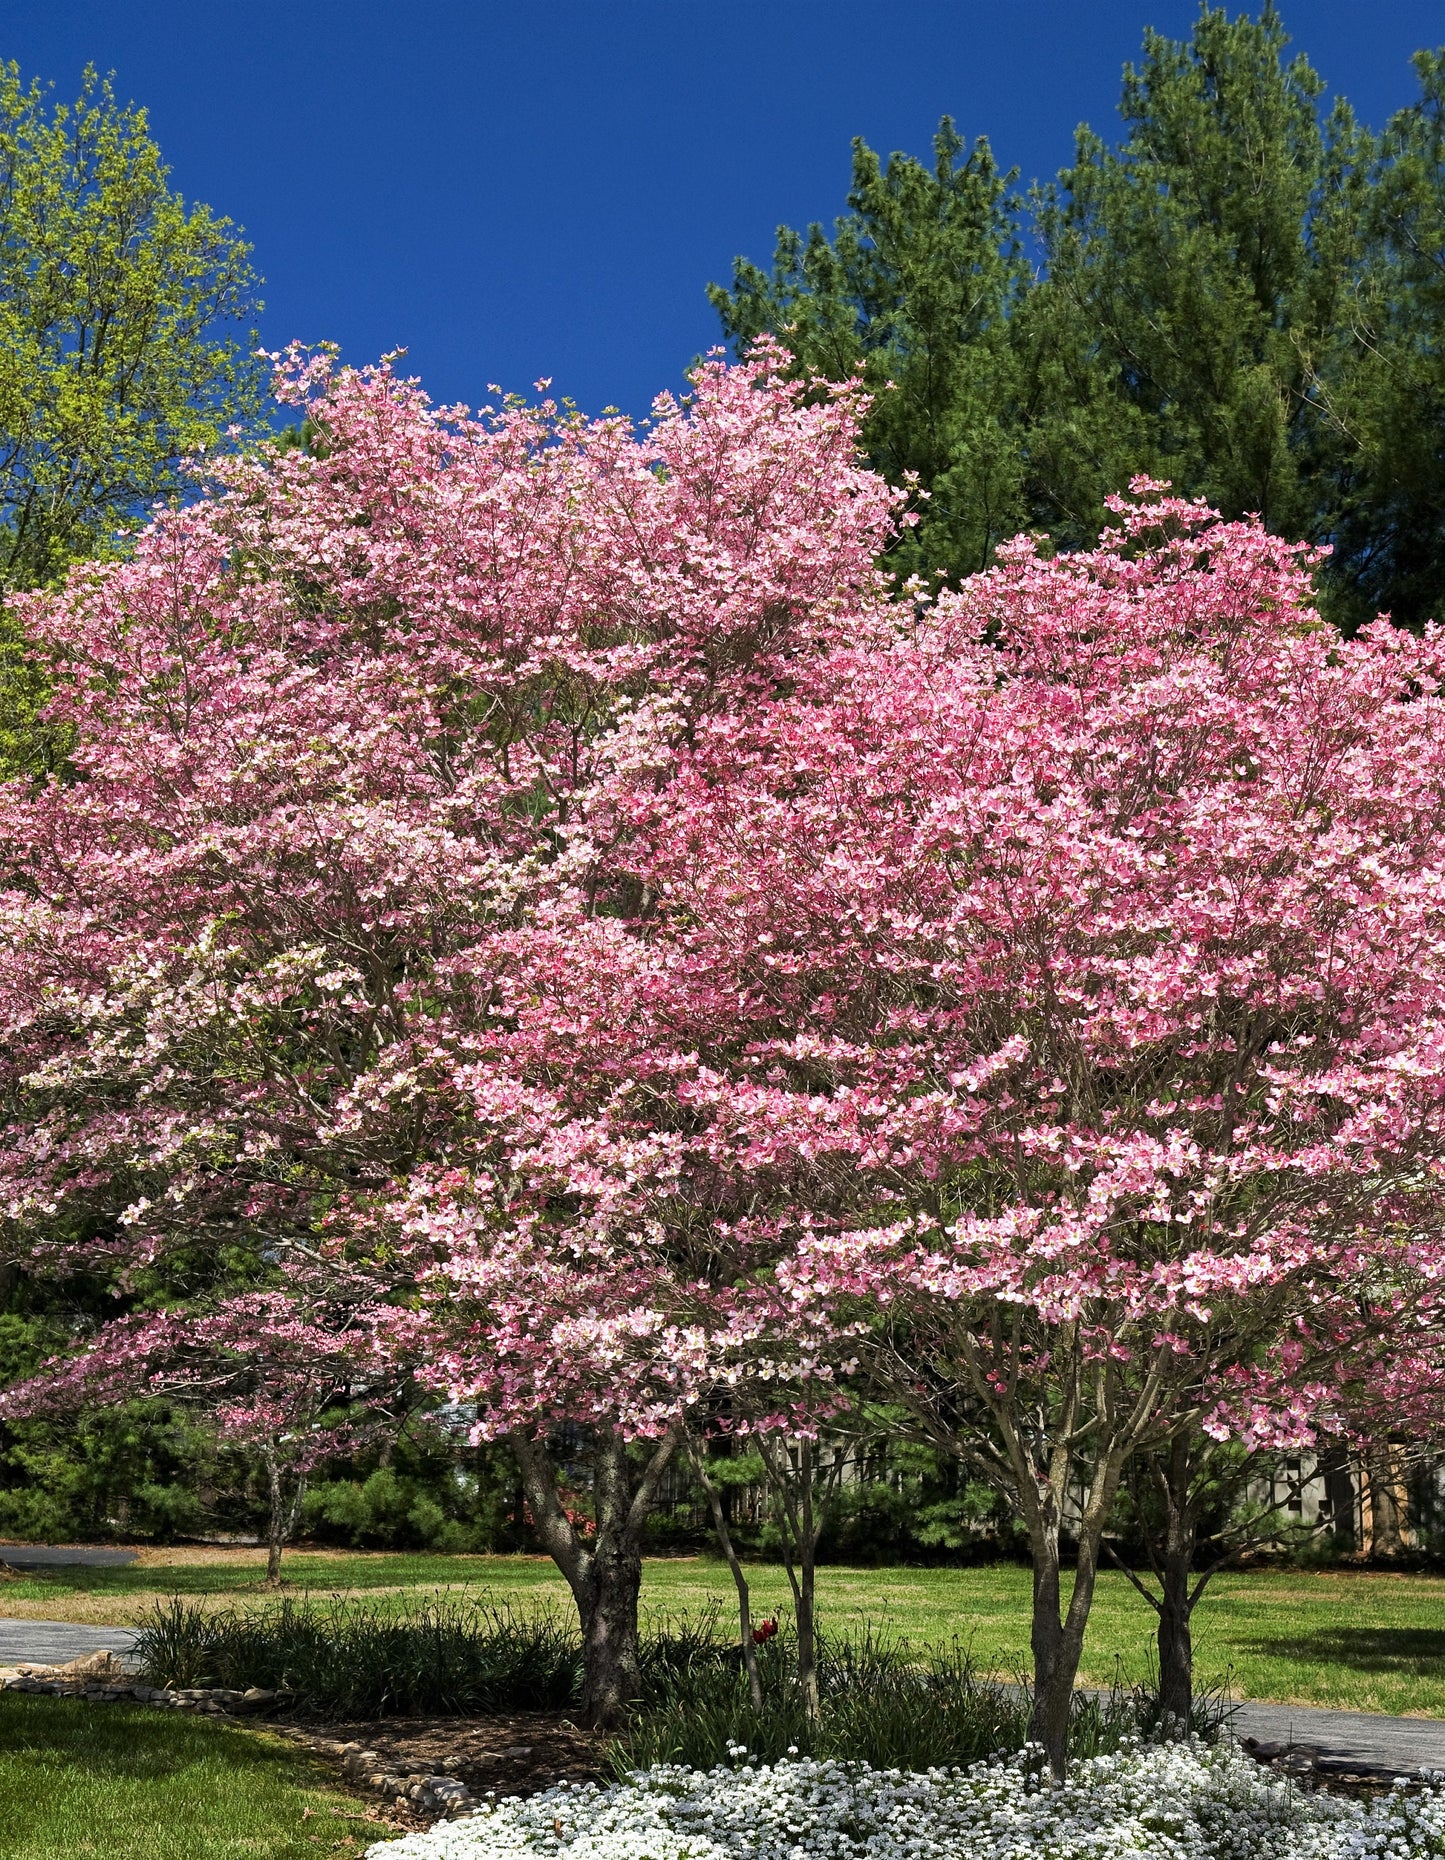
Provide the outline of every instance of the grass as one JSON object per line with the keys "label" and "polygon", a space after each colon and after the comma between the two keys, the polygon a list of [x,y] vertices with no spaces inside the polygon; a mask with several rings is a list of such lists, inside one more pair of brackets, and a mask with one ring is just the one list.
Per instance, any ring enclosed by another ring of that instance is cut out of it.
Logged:
{"label": "grass", "polygon": [[272,1735],[137,1707],[0,1692],[0,1860],[100,1860],[318,1860],[351,1860],[387,1831],[361,1804],[324,1780],[317,1766]]}
{"label": "grass", "polygon": [[[1216,1577],[1196,1614],[1196,1658],[1201,1682],[1216,1682],[1229,1672],[1237,1696],[1363,1710],[1445,1717],[1445,1577],[1331,1570],[1247,1572]],[[979,1669],[1011,1673],[1027,1662],[1029,1575],[1021,1566],[995,1565],[964,1569],[824,1567],[819,1579],[824,1624],[841,1633],[868,1625],[881,1633],[941,1647],[957,1640]],[[261,1592],[262,1565],[257,1552],[145,1553],[143,1563],[125,1569],[36,1571],[0,1584],[0,1615],[130,1623],[168,1594],[236,1601]],[[549,1560],[538,1558],[300,1552],[287,1556],[286,1573],[291,1590],[392,1596],[398,1609],[413,1608],[436,1592],[470,1588],[497,1604],[570,1606],[565,1587]],[[1120,1672],[1129,1684],[1146,1679],[1155,1619],[1120,1574],[1107,1570],[1101,1577],[1084,1658],[1084,1679],[1107,1686]],[[733,1592],[725,1568],[705,1558],[650,1559],[644,1585],[644,1606],[654,1613],[696,1613],[714,1599],[730,1610]],[[787,1582],[779,1566],[758,1565],[752,1571],[755,1615],[787,1607]]]}

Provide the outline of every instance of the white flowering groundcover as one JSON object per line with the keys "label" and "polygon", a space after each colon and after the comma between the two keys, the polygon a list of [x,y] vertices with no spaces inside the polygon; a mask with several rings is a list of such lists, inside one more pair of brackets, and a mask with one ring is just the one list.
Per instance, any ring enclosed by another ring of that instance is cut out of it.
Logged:
{"label": "white flowering groundcover", "polygon": [[1367,1803],[1305,1791],[1267,1772],[1233,1747],[1145,1745],[1076,1763],[1062,1790],[1038,1783],[1021,1757],[923,1773],[876,1770],[862,1764],[801,1759],[765,1766],[741,1761],[706,1772],[660,1765],[612,1786],[563,1785],[526,1800],[506,1799],[468,1819],[371,1847],[367,1860],[780,1860],[1114,1860],[1115,1856],[1147,1855],[1162,1860],[1407,1860],[1445,1854],[1445,1776],[1416,1791],[1398,1787]]}

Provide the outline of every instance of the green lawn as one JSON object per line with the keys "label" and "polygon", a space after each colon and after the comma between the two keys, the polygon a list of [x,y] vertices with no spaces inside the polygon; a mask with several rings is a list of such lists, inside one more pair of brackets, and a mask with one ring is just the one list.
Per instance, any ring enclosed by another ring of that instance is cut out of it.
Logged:
{"label": "green lawn", "polygon": [[388,1832],[357,1802],[329,1783],[313,1763],[271,1735],[149,1709],[0,1692],[0,1860],[205,1860],[350,1860]]}
{"label": "green lawn", "polygon": [[[1445,1578],[1338,1571],[1256,1572],[1216,1577],[1196,1615],[1197,1670],[1203,1682],[1230,1677],[1237,1696],[1445,1717]],[[923,1642],[961,1641],[988,1667],[1013,1672],[1026,1664],[1029,1576],[1021,1566],[996,1565],[970,1569],[822,1569],[819,1580],[823,1624],[841,1628],[863,1623]],[[550,1561],[541,1558],[299,1553],[287,1557],[288,1588],[389,1593],[403,1607],[437,1589],[464,1586],[500,1600],[568,1606],[566,1590]],[[115,1570],[38,1572],[0,1586],[0,1613],[122,1623],[167,1592],[244,1599],[263,1594],[257,1562],[235,1558],[222,1562],[182,1562]],[[1107,1684],[1119,1666],[1130,1681],[1147,1675],[1154,1618],[1120,1574],[1102,1575],[1085,1654],[1084,1678]],[[648,1561],[643,1606],[654,1612],[695,1611],[713,1599],[731,1609],[733,1588],[723,1565],[699,1557]],[[755,1613],[787,1607],[787,1581],[780,1567],[759,1565],[752,1569]]]}

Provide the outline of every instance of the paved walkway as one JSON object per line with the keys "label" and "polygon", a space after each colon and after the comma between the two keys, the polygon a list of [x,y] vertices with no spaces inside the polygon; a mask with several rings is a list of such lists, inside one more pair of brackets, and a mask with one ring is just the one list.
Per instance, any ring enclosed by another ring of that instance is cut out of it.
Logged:
{"label": "paved walkway", "polygon": [[1267,1702],[1245,1701],[1236,1706],[1231,1725],[1237,1737],[1284,1745],[1332,1759],[1350,1759],[1373,1766],[1396,1768],[1402,1774],[1422,1769],[1445,1770],[1445,1721],[1300,1707]]}
{"label": "paved walkway", "polygon": [[135,1550],[86,1546],[24,1545],[0,1542],[0,1563],[13,1568],[68,1567],[123,1567],[134,1563],[138,1558]]}
{"label": "paved walkway", "polygon": [[57,1665],[106,1649],[121,1657],[130,1653],[137,1637],[134,1629],[117,1626],[98,1626],[46,1621],[0,1619],[0,1668],[23,1663]]}

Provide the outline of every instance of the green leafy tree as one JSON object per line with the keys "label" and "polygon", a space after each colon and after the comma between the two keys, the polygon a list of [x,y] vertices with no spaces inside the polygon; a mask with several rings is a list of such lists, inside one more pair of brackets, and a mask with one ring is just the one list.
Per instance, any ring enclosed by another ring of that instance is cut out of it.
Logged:
{"label": "green leafy tree", "polygon": [[40,84],[24,85],[17,65],[0,66],[0,563],[0,589],[42,584],[76,557],[105,551],[115,527],[176,486],[180,458],[210,448],[229,424],[255,416],[263,383],[252,344],[221,334],[224,324],[246,321],[258,310],[248,248],[228,222],[176,196],[142,110],[118,105],[109,82],[88,71],[76,103],[51,107]]}
{"label": "green leafy tree", "polygon": [[[66,1421],[34,1420],[0,1423],[0,1537],[62,1541],[109,1536],[164,1538],[195,1532],[216,1508],[235,1510],[245,1469],[226,1465],[213,1440],[162,1400],[140,1399],[110,1407],[96,1407]],[[43,1297],[7,1269],[0,1277],[0,1387],[22,1379],[71,1341],[76,1314],[51,1287]]]}
{"label": "green leafy tree", "polygon": [[[76,559],[110,553],[124,524],[178,487],[181,460],[214,447],[228,427],[253,421],[260,405],[265,373],[243,328],[260,309],[249,249],[229,222],[174,194],[143,110],[118,105],[109,82],[88,69],[76,102],[54,106],[40,83],[25,85],[14,63],[0,65],[0,608],[7,593],[47,583]],[[58,749],[33,728],[44,682],[27,663],[15,617],[0,610],[0,772],[53,763]]]}

